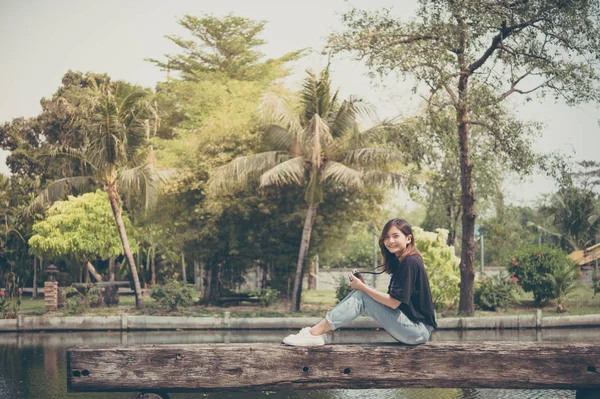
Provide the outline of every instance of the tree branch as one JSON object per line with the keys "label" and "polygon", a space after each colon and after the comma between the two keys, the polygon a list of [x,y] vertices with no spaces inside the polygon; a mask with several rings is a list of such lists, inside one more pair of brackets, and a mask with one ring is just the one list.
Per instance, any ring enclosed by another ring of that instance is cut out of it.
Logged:
{"label": "tree branch", "polygon": [[531,71],[521,77],[512,85],[511,89],[510,89],[501,95],[498,99],[498,101],[502,101],[503,100],[510,95],[514,93],[524,94],[528,94],[533,92],[544,86],[548,85],[554,78],[552,78],[546,81],[541,84],[530,90],[520,90],[515,87],[518,82],[524,77],[531,72]]}
{"label": "tree branch", "polygon": [[468,74],[470,75],[476,70],[481,67],[499,46],[502,41],[507,38],[514,33],[514,32],[535,24],[535,23],[543,20],[543,18],[535,18],[513,26],[507,27],[502,27],[500,32],[492,39],[492,42],[488,48],[480,58],[468,67]]}

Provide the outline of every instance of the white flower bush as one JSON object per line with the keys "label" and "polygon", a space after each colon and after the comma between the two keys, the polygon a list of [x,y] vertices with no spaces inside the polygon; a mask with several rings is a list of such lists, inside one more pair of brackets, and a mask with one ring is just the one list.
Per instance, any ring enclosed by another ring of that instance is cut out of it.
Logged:
{"label": "white flower bush", "polygon": [[460,288],[459,289],[460,275],[459,267],[460,259],[455,254],[455,250],[453,246],[446,245],[448,234],[448,230],[444,229],[437,229],[433,232],[424,231],[422,228],[414,226],[413,231],[417,247],[422,255],[427,272],[430,284],[435,307],[438,312],[457,306],[459,302]]}

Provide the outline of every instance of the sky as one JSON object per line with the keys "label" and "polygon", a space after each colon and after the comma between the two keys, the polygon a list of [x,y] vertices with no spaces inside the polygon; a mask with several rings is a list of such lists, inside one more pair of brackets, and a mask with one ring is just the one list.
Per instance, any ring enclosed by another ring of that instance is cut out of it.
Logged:
{"label": "sky", "polygon": [[[257,20],[268,21],[262,37],[268,43],[260,49],[271,59],[297,49],[310,48],[311,53],[293,65],[293,75],[285,82],[294,89],[302,79],[306,68],[321,69],[327,61],[321,53],[328,35],[332,32],[342,30],[341,15],[352,6],[370,10],[392,6],[398,15],[409,18],[416,10],[416,0],[218,0],[52,0],[1,0],[0,5],[0,48],[4,51],[0,68],[0,124],[18,117],[32,117],[41,113],[40,100],[53,94],[60,85],[62,76],[69,70],[109,74],[114,79],[121,79],[148,87],[154,87],[156,83],[165,79],[166,73],[144,59],[149,58],[164,59],[163,55],[177,52],[177,47],[163,36],[172,34],[185,36],[185,31],[176,21],[185,14],[223,16],[229,13]],[[512,96],[506,105],[522,119],[543,122],[542,136],[534,142],[534,150],[541,152],[559,151],[577,160],[600,160],[600,107],[588,104],[572,108],[552,100],[526,103]],[[364,67],[348,58],[338,57],[331,63],[333,87],[340,87],[342,96],[357,95],[372,103],[381,117],[411,114],[418,105],[420,99],[412,94],[410,85],[392,76],[387,79],[384,86],[369,81]],[[504,185],[505,197],[511,203],[530,204],[540,198],[541,194],[554,192],[556,188],[554,181],[538,174],[524,181],[514,178],[507,179]],[[0,150],[0,173],[8,174],[5,160],[7,153]]]}

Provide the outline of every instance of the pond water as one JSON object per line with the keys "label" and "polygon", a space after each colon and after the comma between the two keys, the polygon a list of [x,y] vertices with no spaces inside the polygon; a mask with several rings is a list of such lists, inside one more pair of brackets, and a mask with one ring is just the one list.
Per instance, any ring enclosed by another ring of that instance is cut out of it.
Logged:
{"label": "pond water", "polygon": [[[278,342],[291,331],[276,330],[254,331],[182,331],[110,332],[10,333],[0,333],[0,399],[76,399],[80,398],[103,399],[135,399],[139,393],[66,393],[66,352],[68,348],[79,345],[160,344]],[[170,394],[172,399],[212,398],[217,399],[267,398],[271,399],[298,398],[329,399],[347,398],[360,399],[380,398],[385,399],[420,399],[439,398],[444,399],[515,398],[519,399],[550,398],[575,398],[575,391],[563,390],[513,390],[491,389],[382,389],[291,391],[245,393]],[[435,331],[432,341],[567,341],[600,342],[600,329],[594,328],[579,329],[556,329],[540,331],[529,330],[481,331]],[[331,343],[363,343],[394,342],[384,331],[362,330],[340,330],[331,335]]]}

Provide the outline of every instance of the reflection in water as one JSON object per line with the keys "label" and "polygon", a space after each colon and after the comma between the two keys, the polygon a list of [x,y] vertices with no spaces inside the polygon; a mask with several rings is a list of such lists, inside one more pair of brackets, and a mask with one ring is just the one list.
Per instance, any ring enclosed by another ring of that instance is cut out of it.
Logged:
{"label": "reflection in water", "polygon": [[[0,333],[0,399],[77,399],[81,398],[100,399],[133,399],[138,395],[134,393],[66,393],[66,349],[80,345],[116,345],[163,344],[279,342],[290,331],[276,330],[245,330],[241,331],[169,331],[127,332],[25,333]],[[288,391],[249,393],[171,394],[171,399],[190,399],[194,398],[231,399],[261,398],[278,399],[290,398],[339,399],[345,398],[366,399],[376,398],[389,399],[428,399],[432,398],[449,399],[520,399],[575,398],[575,391],[553,390],[521,390],[475,389],[384,389]],[[575,341],[600,342],[600,328],[586,329],[518,330],[501,330],[435,331],[432,341]],[[384,331],[342,330],[332,333],[330,343],[390,343],[395,341]]]}

